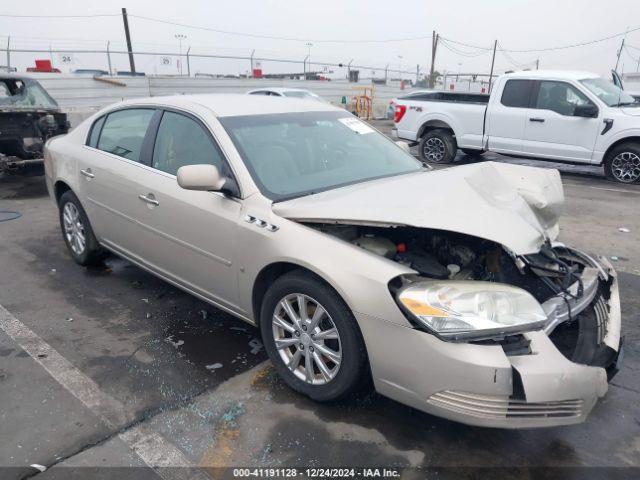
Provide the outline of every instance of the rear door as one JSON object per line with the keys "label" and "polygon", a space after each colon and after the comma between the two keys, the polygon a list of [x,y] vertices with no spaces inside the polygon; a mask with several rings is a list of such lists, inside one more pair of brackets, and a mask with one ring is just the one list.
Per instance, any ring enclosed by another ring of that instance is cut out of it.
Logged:
{"label": "rear door", "polygon": [[534,101],[527,113],[523,150],[528,154],[536,157],[590,163],[595,143],[602,125],[601,110],[596,118],[587,118],[574,115],[575,108],[579,106],[591,105],[598,108],[586,95],[568,82],[543,80],[536,83],[534,91]]}
{"label": "rear door", "polygon": [[96,120],[91,129],[84,153],[78,161],[78,181],[80,198],[88,215],[94,231],[101,242],[112,248],[126,253],[137,252],[142,249],[138,227],[132,215],[132,209],[139,201],[135,192],[135,180],[145,168],[144,164],[150,147],[147,132],[152,124],[157,111],[153,108],[140,108],[136,107],[114,111]]}
{"label": "rear door", "polygon": [[491,101],[488,107],[487,118],[485,130],[488,137],[488,146],[491,151],[508,154],[521,154],[523,150],[523,139],[525,132],[525,120],[530,105],[534,81],[525,79],[507,79],[501,92],[495,92],[500,97]]}
{"label": "rear door", "polygon": [[241,201],[216,192],[182,190],[176,179],[177,170],[182,166],[196,164],[214,164],[225,177],[233,175],[217,143],[208,128],[197,118],[185,112],[165,110],[159,122],[152,150],[151,165],[133,179],[136,207],[132,214],[142,228],[140,234],[145,246],[141,255],[149,268],[189,289],[195,293],[237,311],[237,277],[236,252],[238,223],[241,207]]}

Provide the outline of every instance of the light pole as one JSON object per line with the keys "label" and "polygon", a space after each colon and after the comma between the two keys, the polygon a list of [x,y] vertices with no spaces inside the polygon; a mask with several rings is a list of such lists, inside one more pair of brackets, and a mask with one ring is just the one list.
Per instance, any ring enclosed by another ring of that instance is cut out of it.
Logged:
{"label": "light pole", "polygon": [[399,76],[400,80],[402,80],[402,72],[401,74],[402,68],[402,62],[403,56],[401,55],[399,55],[397,56],[398,60],[398,64]]}
{"label": "light pole", "polygon": [[179,72],[181,76],[183,71],[182,68],[182,49],[181,44],[182,46],[182,40],[186,40],[187,36],[183,34],[175,34],[174,36],[179,42]]}
{"label": "light pole", "polygon": [[[309,70],[311,73],[311,66],[310,59],[311,59],[310,55],[311,47],[314,45],[310,42],[306,42],[305,45],[308,49],[308,53],[307,57],[308,61]],[[306,76],[305,74],[305,78],[306,80]]]}

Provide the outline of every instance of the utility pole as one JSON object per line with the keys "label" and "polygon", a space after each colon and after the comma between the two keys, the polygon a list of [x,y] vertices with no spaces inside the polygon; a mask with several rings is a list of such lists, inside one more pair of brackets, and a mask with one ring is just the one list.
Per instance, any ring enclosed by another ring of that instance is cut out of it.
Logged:
{"label": "utility pole", "polygon": [[255,52],[255,49],[253,49],[250,56],[250,65],[251,77],[253,77],[254,67],[254,60],[253,60]]}
{"label": "utility pole", "polygon": [[10,49],[10,36],[8,36],[7,39],[7,64],[8,70],[10,73],[11,68]]}
{"label": "utility pole", "polygon": [[112,73],[112,66],[110,52],[110,41],[108,41],[107,44],[107,52],[108,66],[109,74],[111,77]]}
{"label": "utility pole", "polygon": [[539,64],[540,60],[538,58],[536,61],[536,70],[539,70]]}
{"label": "utility pole", "polygon": [[617,72],[618,67],[622,51],[624,47],[626,38],[626,33],[622,40],[620,48],[618,51],[617,55],[617,59],[616,64],[614,70]]}
{"label": "utility pole", "polygon": [[174,36],[179,42],[179,73],[181,77],[183,73],[182,48],[182,40],[186,40],[187,36],[183,34],[175,34]]}
{"label": "utility pole", "polygon": [[126,40],[129,59],[130,66],[130,70],[132,74],[136,73],[133,53],[132,49],[130,33],[129,29],[127,13],[126,8],[122,8],[122,14]]}
{"label": "utility pole", "polygon": [[417,84],[419,80],[420,67],[419,63],[416,67],[416,84]]}
{"label": "utility pole", "polygon": [[494,70],[495,58],[497,46],[497,40],[495,40],[494,44],[492,60],[488,86],[488,93],[492,93],[491,92],[492,79]]}
{"label": "utility pole", "polygon": [[187,76],[190,77],[190,59],[189,55],[191,46],[189,46],[187,52],[186,51],[187,69]]}
{"label": "utility pole", "polygon": [[429,79],[429,88],[434,88],[435,84],[435,62],[436,54],[439,38],[439,34],[436,34],[436,32],[434,29],[432,40],[432,48],[431,63]]}

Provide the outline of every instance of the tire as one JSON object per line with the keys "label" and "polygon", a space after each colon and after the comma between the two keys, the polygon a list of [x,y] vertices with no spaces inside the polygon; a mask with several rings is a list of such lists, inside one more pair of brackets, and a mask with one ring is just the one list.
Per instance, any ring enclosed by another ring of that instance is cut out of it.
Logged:
{"label": "tire", "polygon": [[483,150],[467,149],[460,149],[465,155],[474,156],[478,156],[483,154],[484,152]]}
{"label": "tire", "polygon": [[[107,255],[107,252],[101,248],[94,234],[88,218],[80,202],[74,193],[69,190],[62,195],[59,201],[59,217],[62,234],[68,250],[75,262],[83,266],[97,265],[101,263]],[[80,242],[78,234],[84,236],[84,245]],[[70,230],[69,235],[66,230],[68,227]]]}
{"label": "tire", "polygon": [[631,142],[616,146],[606,157],[604,163],[604,171],[608,179],[616,182],[628,184],[636,183],[640,181],[640,144]]}
{"label": "tire", "polygon": [[419,152],[421,161],[438,164],[448,164],[454,161],[457,151],[457,146],[455,138],[450,131],[442,129],[434,129],[425,134],[420,141],[419,146]]}
{"label": "tire", "polygon": [[[370,378],[366,350],[362,336],[354,316],[342,299],[334,290],[312,274],[297,269],[277,279],[267,291],[262,304],[260,318],[260,327],[264,346],[276,370],[290,388],[320,402],[339,400],[362,389]],[[283,307],[283,302],[287,301],[294,314],[300,316],[298,296],[302,297],[311,319],[318,305],[325,311],[313,333],[308,322],[296,323]],[[317,360],[310,360],[312,374],[307,374],[306,359],[313,359],[314,355],[321,359],[329,375],[323,375]],[[333,333],[329,338],[318,340],[318,336],[327,331],[331,332],[333,326],[337,332],[338,338],[333,338]],[[334,359],[337,351],[340,357],[338,364],[322,353],[321,348]],[[295,369],[290,369],[284,361],[292,361],[298,365]],[[287,324],[287,329],[281,327],[282,323],[275,321],[276,316]],[[281,345],[280,349],[276,344],[276,336]]]}

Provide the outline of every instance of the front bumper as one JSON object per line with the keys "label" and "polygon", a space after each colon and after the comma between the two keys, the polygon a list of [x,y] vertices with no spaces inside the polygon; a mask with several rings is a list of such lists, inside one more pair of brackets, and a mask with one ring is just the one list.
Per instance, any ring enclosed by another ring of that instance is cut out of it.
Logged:
{"label": "front bumper", "polygon": [[[427,333],[363,314],[356,314],[363,331],[368,351],[376,389],[382,394],[426,412],[455,421],[478,426],[508,428],[529,428],[576,424],[584,421],[599,398],[604,396],[608,390],[607,371],[603,368],[578,364],[570,361],[559,351],[543,331],[528,332],[522,335],[530,342],[530,354],[507,355],[500,345],[486,345],[444,342]],[[603,259],[599,259],[603,272],[611,276],[608,283],[610,290],[604,340],[607,346],[618,352],[620,347],[621,317],[617,278],[611,265]]]}

